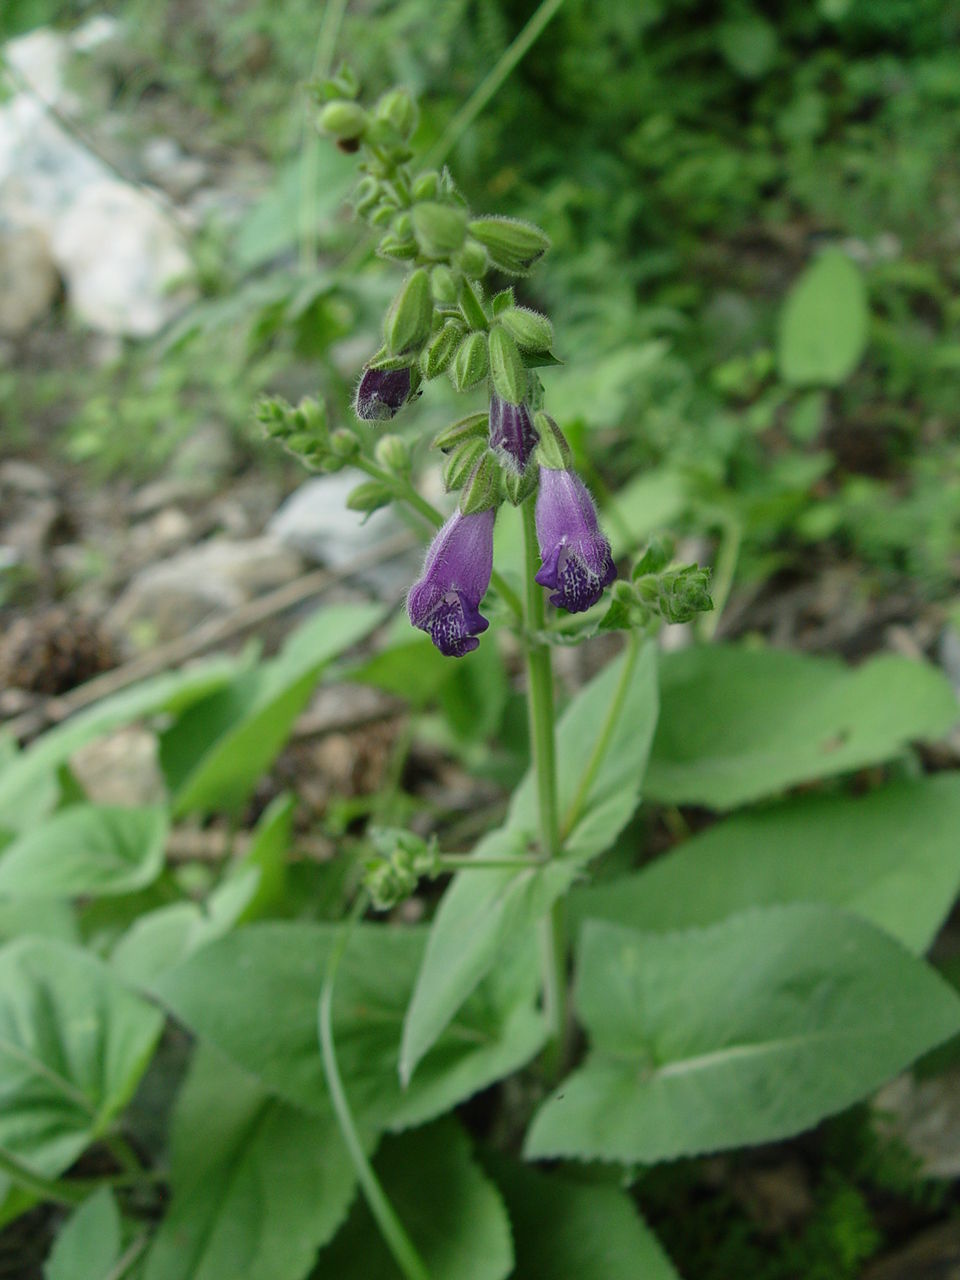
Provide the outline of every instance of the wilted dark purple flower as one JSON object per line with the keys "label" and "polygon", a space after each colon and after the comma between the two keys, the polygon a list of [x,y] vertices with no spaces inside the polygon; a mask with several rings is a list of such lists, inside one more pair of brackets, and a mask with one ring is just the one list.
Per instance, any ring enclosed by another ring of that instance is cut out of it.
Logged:
{"label": "wilted dark purple flower", "polygon": [[427,553],[423,574],[410,590],[407,600],[408,614],[413,625],[429,633],[433,642],[444,655],[461,657],[478,647],[477,635],[487,629],[489,623],[479,612],[479,606],[490,582],[493,564],[493,533],[496,510],[491,508],[474,514],[454,513],[437,533]]}
{"label": "wilted dark purple flower", "polygon": [[617,577],[609,542],[600,530],[595,507],[586,487],[574,471],[541,467],[536,508],[536,523],[542,566],[535,579],[539,584],[553,590],[550,602],[572,613],[583,612],[599,600],[603,589]]}
{"label": "wilted dark purple flower", "polygon": [[356,392],[355,407],[359,419],[376,421],[391,419],[409,399],[411,388],[411,372],[409,367],[394,369],[382,369],[367,367],[363,372]]}
{"label": "wilted dark purple flower", "polygon": [[539,439],[533,423],[529,407],[525,404],[514,404],[501,398],[496,392],[492,392],[489,410],[489,445],[501,462],[518,474],[522,474]]}

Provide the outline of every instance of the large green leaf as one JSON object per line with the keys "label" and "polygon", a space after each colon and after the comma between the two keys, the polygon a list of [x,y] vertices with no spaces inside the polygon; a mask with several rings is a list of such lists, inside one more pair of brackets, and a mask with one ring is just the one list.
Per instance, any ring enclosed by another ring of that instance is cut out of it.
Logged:
{"label": "large green leaf", "polygon": [[677,1273],[656,1238],[643,1221],[628,1195],[615,1186],[578,1182],[569,1177],[548,1176],[505,1157],[485,1160],[505,1198],[512,1228],[517,1280],[677,1280]]}
{"label": "large green leaf", "polygon": [[152,678],[104,700],[70,718],[62,725],[47,732],[0,772],[0,825],[19,831],[18,810],[27,798],[82,746],[118,728],[144,717],[163,713],[176,714],[225,685],[241,668],[235,659],[216,658],[179,671]]}
{"label": "large green leaf", "polygon": [[[451,1116],[426,1128],[384,1140],[374,1164],[384,1189],[426,1266],[432,1280],[503,1280],[513,1272],[513,1252],[508,1219],[498,1192],[474,1162],[466,1136]],[[359,1200],[342,1231],[320,1257],[317,1275],[335,1280],[397,1280],[399,1273],[364,1202]]]}
{"label": "large green leaf", "polygon": [[60,811],[39,826],[20,836],[0,854],[0,895],[19,898],[94,896],[123,894],[140,890],[157,878],[163,866],[167,826],[166,812],[159,808],[126,808],[80,804]]}
{"label": "large green leaf", "polygon": [[333,1117],[306,1113],[269,1094],[257,1080],[208,1047],[199,1048],[176,1104],[171,1135],[171,1203],[148,1257],[144,1280],[299,1280],[310,1271],[318,1248],[333,1236],[347,1212],[354,1190],[353,1168]]}
{"label": "large green leaf", "polygon": [[[396,929],[377,925],[356,928],[338,972],[334,1005],[334,1031],[339,1064],[357,1120],[367,1133],[417,1124],[437,1116],[489,1084],[513,1072],[537,1052],[545,1037],[542,1018],[535,1006],[537,971],[534,954],[526,950],[492,976],[433,1048],[411,1088],[401,1089],[397,1070],[402,1020],[426,939],[425,928]],[[317,1037],[317,1005],[327,957],[338,927],[303,923],[268,922],[248,926],[207,946],[156,982],[156,991],[182,1021],[291,1103],[326,1115],[328,1102]]]}
{"label": "large green leaf", "polygon": [[42,1176],[57,1176],[103,1133],[129,1099],[152,1054],[164,1022],[160,1012],[122,987],[113,973],[86,951],[47,939],[22,938],[0,949],[0,1147],[14,1153]]}
{"label": "large green leaf", "polygon": [[712,923],[752,906],[816,900],[846,907],[881,926],[914,951],[922,952],[931,942],[960,889],[960,775],[946,774],[910,782],[899,782],[860,798],[842,796],[809,796],[732,816],[637,873],[604,884],[573,891],[569,909],[573,922],[597,918],[648,930],[662,931]]}
{"label": "large green leaf", "polygon": [[860,270],[845,253],[834,249],[823,252],[793,286],[786,300],[781,317],[778,347],[778,365],[783,380],[794,385],[839,385],[852,373],[863,356],[867,342],[869,319],[866,292]]}
{"label": "large green leaf", "polygon": [[44,1280],[111,1280],[120,1255],[121,1243],[121,1218],[110,1189],[105,1187],[92,1195],[72,1214],[59,1233],[44,1268]]}
{"label": "large green leaf", "polygon": [[239,808],[246,801],[256,782],[286,742],[295,719],[307,704],[321,671],[332,659],[368,633],[384,615],[382,605],[353,603],[323,608],[289,637],[280,654],[191,709],[161,740],[161,758],[174,793],[175,814]]}
{"label": "large green leaf", "polygon": [[894,656],[880,656],[852,670],[838,661],[778,650],[721,645],[693,648],[665,656],[661,663],[661,713],[645,785],[649,797],[668,803],[686,803],[726,809],[780,792],[789,786],[883,762],[897,755],[911,740],[940,736],[957,720],[960,709],[948,680],[929,665]]}
{"label": "large green leaf", "polygon": [[78,931],[73,912],[69,903],[62,900],[44,899],[22,899],[18,900],[0,900],[0,945],[20,936],[32,935],[58,939],[65,942],[77,941]]}
{"label": "large green leaf", "polygon": [[[657,715],[656,665],[653,645],[622,655],[579,692],[562,717],[557,732],[557,772],[565,856],[531,870],[467,870],[458,874],[446,891],[435,918],[404,1029],[401,1073],[408,1080],[422,1057],[484,976],[510,947],[529,938],[554,901],[568,889],[583,862],[608,847],[636,809]],[[505,827],[488,835],[475,850],[477,857],[526,856],[537,832],[536,790],[532,773],[527,774],[513,797]]]}
{"label": "large green leaf", "polygon": [[960,1028],[960,999],[936,973],[876,927],[827,905],[796,905],[754,910],[703,930],[664,934],[642,933],[604,922],[589,921],[583,928],[576,1003],[593,1049],[585,1065],[564,1081],[536,1115],[528,1137],[527,1154],[534,1157],[566,1156],[649,1162],[788,1137],[855,1102]]}

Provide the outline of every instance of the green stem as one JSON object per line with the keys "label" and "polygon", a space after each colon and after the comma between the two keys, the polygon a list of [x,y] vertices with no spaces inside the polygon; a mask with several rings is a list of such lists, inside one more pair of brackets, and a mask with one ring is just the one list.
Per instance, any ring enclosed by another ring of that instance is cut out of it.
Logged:
{"label": "green stem", "polygon": [[506,858],[477,858],[470,855],[441,855],[436,864],[438,873],[463,870],[512,869],[524,870],[538,867],[544,865],[545,859],[528,857]]}
{"label": "green stem", "polygon": [[[561,855],[558,808],[555,741],[555,719],[550,648],[536,637],[544,632],[545,624],[544,590],[535,581],[540,559],[535,525],[535,500],[532,496],[522,506],[525,559],[526,612],[526,656],[531,745],[538,803],[540,847],[545,861]],[[563,901],[557,900],[541,926],[544,1008],[551,1034],[551,1046],[548,1067],[552,1075],[559,1074],[564,1058],[567,1021],[566,945]]]}
{"label": "green stem", "polygon": [[630,632],[627,651],[622,672],[609,706],[605,721],[583,773],[577,791],[564,819],[561,830],[562,839],[566,840],[581,815],[587,797],[605,756],[622,710],[625,695],[634,671],[640,647],[636,632]]}
{"label": "green stem", "polygon": [[399,1268],[407,1280],[430,1280],[429,1272],[389,1200],[367,1156],[356,1128],[337,1063],[332,1026],[332,1006],[336,974],[354,926],[362,915],[367,905],[366,895],[360,893],[348,918],[341,929],[329,956],[319,1004],[319,1033],[324,1070],[335,1114],[361,1189],[382,1236]]}
{"label": "green stem", "polygon": [[462,135],[497,92],[562,6],[564,0],[543,0],[540,5],[488,74],[450,122],[441,137],[424,159],[424,168],[438,167]]}
{"label": "green stem", "polygon": [[[312,105],[307,97],[304,103],[301,127],[301,156],[299,206],[299,256],[301,269],[306,273],[315,267],[317,255],[316,208],[316,194],[319,171],[319,155],[320,141],[311,123]],[[329,75],[340,30],[347,5],[347,0],[328,0],[318,36],[312,68],[312,79],[317,80]]]}
{"label": "green stem", "polygon": [[733,513],[725,515],[722,521],[720,538],[711,585],[711,593],[714,603],[712,612],[701,615],[698,621],[699,637],[705,641],[713,639],[734,582],[742,539],[742,525]]}
{"label": "green stem", "polygon": [[150,1237],[146,1233],[134,1239],[134,1240],[107,1275],[105,1280],[121,1280],[128,1274],[147,1247]]}
{"label": "green stem", "polygon": [[6,1174],[11,1180],[25,1191],[43,1201],[48,1201],[71,1207],[79,1205],[88,1193],[88,1189],[80,1185],[54,1179],[49,1179],[35,1173],[17,1157],[0,1147],[0,1173]]}

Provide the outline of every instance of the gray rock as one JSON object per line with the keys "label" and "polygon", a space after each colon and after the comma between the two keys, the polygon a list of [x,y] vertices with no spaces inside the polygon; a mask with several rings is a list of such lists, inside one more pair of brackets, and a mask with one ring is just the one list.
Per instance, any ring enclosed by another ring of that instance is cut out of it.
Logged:
{"label": "gray rock", "polygon": [[876,1094],[873,1101],[878,1127],[900,1139],[920,1161],[922,1177],[955,1179],[960,1173],[960,1069],[955,1067],[933,1078],[918,1080],[908,1074],[897,1077]]}
{"label": "gray rock", "polygon": [[47,238],[36,228],[0,228],[0,335],[16,336],[25,332],[49,311],[59,291],[59,276],[52,258]]}
{"label": "gray rock", "polygon": [[[383,509],[366,516],[346,508],[346,498],[359,481],[353,472],[344,471],[309,480],[290,495],[267,525],[269,533],[310,559],[333,569],[343,568],[363,553],[403,531],[406,527],[391,510]],[[393,598],[404,592],[419,574],[422,563],[422,552],[413,551],[362,572],[358,578],[383,598]]]}
{"label": "gray rock", "polygon": [[138,572],[108,615],[108,626],[124,632],[146,631],[153,639],[170,639],[182,634],[214,614],[236,608],[260,593],[281,585],[301,572],[301,558],[276,538],[262,537],[243,541],[216,538]]}
{"label": "gray rock", "polygon": [[145,805],[163,802],[166,786],[158,762],[156,737],[143,727],[131,726],[81,747],[71,758],[71,768],[91,802],[106,805]]}

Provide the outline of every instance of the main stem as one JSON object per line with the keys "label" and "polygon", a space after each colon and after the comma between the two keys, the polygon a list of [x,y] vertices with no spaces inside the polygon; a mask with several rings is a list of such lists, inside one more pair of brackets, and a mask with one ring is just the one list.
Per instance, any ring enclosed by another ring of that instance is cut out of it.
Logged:
{"label": "main stem", "polygon": [[[560,856],[561,848],[557,789],[553,682],[550,647],[539,638],[545,627],[544,589],[534,581],[539,565],[534,509],[535,498],[531,497],[522,506],[525,559],[526,662],[528,682],[528,701],[532,755],[538,801],[539,834],[542,857],[548,860]],[[566,944],[563,901],[557,900],[542,925],[544,1006],[551,1032],[550,1074],[558,1074],[562,1064],[567,1022]]]}

